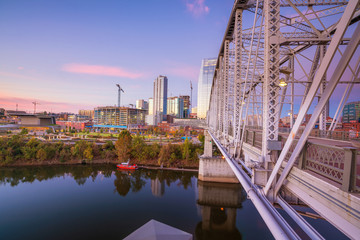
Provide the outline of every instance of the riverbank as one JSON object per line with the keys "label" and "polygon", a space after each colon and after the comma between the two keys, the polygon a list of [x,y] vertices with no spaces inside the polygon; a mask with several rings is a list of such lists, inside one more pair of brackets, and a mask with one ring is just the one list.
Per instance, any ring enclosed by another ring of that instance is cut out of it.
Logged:
{"label": "riverbank", "polygon": [[161,167],[145,166],[139,166],[144,169],[157,170],[162,170],[179,171],[196,172],[200,171],[198,169],[188,168],[176,168],[168,167],[170,168],[165,167]]}
{"label": "riverbank", "polygon": [[43,142],[35,138],[28,139],[25,135],[15,135],[8,139],[0,138],[0,166],[37,166],[60,165],[69,165],[86,163],[99,164],[104,164],[108,163],[115,164],[120,162],[124,162],[131,158],[131,164],[136,164],[144,166],[157,167],[163,166],[169,168],[175,168],[182,169],[186,168],[193,169],[197,169],[199,162],[198,155],[202,155],[203,149],[202,144],[193,144],[186,139],[183,144],[169,144],[161,146],[155,143],[151,145],[146,144],[142,136],[131,136],[129,132],[123,131],[124,136],[119,138],[114,145],[110,140],[101,146],[84,140],[80,140],[73,144]]}
{"label": "riverbank", "polygon": [[[50,166],[83,165],[100,165],[107,164],[116,166],[120,162],[117,160],[99,159],[95,159],[90,162],[88,161],[75,160],[71,160],[64,162],[60,162],[55,160],[51,161],[46,161],[40,162],[34,161],[28,162],[30,161],[19,161],[15,163],[4,165],[0,165],[0,169],[2,167],[6,168],[11,167],[15,167],[38,166]],[[198,164],[196,167],[194,164],[188,165],[183,165],[180,167],[171,167],[155,165],[154,164],[153,160],[152,162],[151,160],[149,164],[140,163],[136,160],[131,160],[130,163],[132,164],[136,164],[140,167],[139,168],[155,170],[160,170],[181,171],[198,172]]]}

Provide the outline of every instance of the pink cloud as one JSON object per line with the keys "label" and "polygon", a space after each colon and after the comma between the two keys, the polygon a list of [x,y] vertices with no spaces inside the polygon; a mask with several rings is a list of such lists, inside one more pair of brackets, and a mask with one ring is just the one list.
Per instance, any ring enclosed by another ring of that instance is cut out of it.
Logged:
{"label": "pink cloud", "polygon": [[188,79],[195,81],[198,79],[200,67],[188,66],[180,66],[178,67],[174,67],[167,69],[167,72],[174,75],[187,78]]}
{"label": "pink cloud", "polygon": [[188,0],[186,1],[186,5],[187,11],[188,11],[194,15],[192,16],[199,17],[205,14],[209,13],[210,9],[209,7],[205,5],[205,0]]}
{"label": "pink cloud", "polygon": [[143,76],[143,74],[139,73],[131,72],[119,67],[106,66],[96,65],[89,65],[83,64],[71,63],[69,64],[65,64],[62,68],[63,71],[74,73],[87,74],[96,75],[111,76],[127,78],[135,79]]}
{"label": "pink cloud", "polygon": [[33,77],[20,74],[12,73],[8,72],[4,72],[0,71],[0,76],[14,78],[18,78],[30,80],[38,80],[40,79],[36,78]]}
{"label": "pink cloud", "polygon": [[[77,113],[79,109],[92,109],[95,107],[94,106],[82,104],[75,104],[71,103],[59,102],[50,101],[46,100],[36,99],[36,102],[40,103],[37,106],[37,112],[43,111],[64,112],[72,112]],[[34,105],[31,103],[35,101],[34,99],[28,98],[11,97],[5,96],[6,97],[1,96],[0,99],[0,108],[4,108],[8,110],[15,110],[16,108],[16,104],[18,104],[18,110],[33,112]]]}

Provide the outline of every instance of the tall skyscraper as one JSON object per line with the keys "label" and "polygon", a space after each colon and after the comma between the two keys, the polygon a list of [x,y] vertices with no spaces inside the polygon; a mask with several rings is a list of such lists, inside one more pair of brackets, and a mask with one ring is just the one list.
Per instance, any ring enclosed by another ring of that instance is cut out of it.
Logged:
{"label": "tall skyscraper", "polygon": [[197,117],[201,119],[207,118],[206,117],[206,116],[209,106],[210,96],[213,79],[214,74],[217,60],[216,58],[210,58],[208,59],[203,59],[200,71],[198,85],[198,94],[197,113]]}
{"label": "tall skyscraper", "polygon": [[163,120],[167,112],[167,98],[168,84],[168,80],[166,76],[159,75],[155,80],[154,83],[154,91],[153,98],[154,96],[153,103],[153,113],[155,117],[155,125],[156,125]]}

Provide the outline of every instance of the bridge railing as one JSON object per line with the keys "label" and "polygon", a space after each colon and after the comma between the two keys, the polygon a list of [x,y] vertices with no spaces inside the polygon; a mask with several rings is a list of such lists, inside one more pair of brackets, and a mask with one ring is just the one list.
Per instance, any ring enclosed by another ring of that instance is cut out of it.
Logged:
{"label": "bridge railing", "polygon": [[256,131],[248,129],[245,129],[244,138],[244,142],[253,146],[260,149],[262,148],[262,132],[260,131]]}
{"label": "bridge railing", "polygon": [[[297,158],[295,164],[297,164],[300,169],[309,170],[338,184],[339,184],[344,191],[353,191],[360,192],[360,152],[356,148],[348,147],[341,147],[317,144],[307,142],[301,154]],[[250,126],[245,129],[244,138],[244,142],[259,149],[262,149],[262,134],[261,127],[256,127]],[[285,158],[285,162],[289,159],[297,143],[295,139]],[[321,135],[320,131],[315,128],[311,135],[315,137]],[[348,137],[349,134],[345,135],[346,132],[338,132],[342,138],[340,138],[345,140],[344,136]],[[283,145],[284,145],[288,136],[280,136]]]}
{"label": "bridge railing", "polygon": [[[328,139],[341,140],[347,141],[352,140],[360,140],[360,132],[349,130],[351,131],[333,131],[325,130],[313,129],[310,134],[311,137],[326,138]],[[291,129],[292,128],[279,128],[279,132],[284,133],[290,133]],[[301,135],[303,131],[304,130],[300,128],[297,134],[300,135]]]}
{"label": "bridge railing", "polygon": [[301,155],[298,157],[297,162],[299,168],[303,170],[309,170],[321,176],[331,180],[340,185],[342,190],[347,191],[355,192],[360,192],[360,166],[357,166],[357,159],[360,159],[356,148],[348,147],[340,147],[324,145],[319,144],[307,143],[304,148]]}

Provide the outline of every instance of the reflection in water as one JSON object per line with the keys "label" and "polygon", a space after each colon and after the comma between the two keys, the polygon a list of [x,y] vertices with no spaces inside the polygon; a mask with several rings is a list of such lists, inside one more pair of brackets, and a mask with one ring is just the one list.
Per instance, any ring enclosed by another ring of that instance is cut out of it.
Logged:
{"label": "reflection in water", "polygon": [[79,185],[84,185],[90,176],[93,182],[99,174],[104,177],[108,179],[112,175],[114,168],[112,165],[64,165],[62,166],[40,166],[18,167],[8,167],[0,168],[0,184],[5,184],[9,183],[11,187],[12,186],[16,186],[21,183],[32,183],[36,180],[40,182],[48,180],[53,178],[60,177],[68,176],[73,178]]}
{"label": "reflection in water", "polygon": [[131,189],[132,192],[136,192],[140,191],[145,184],[145,181],[142,179],[144,174],[141,173],[141,171],[125,171],[117,170],[115,173],[116,179],[114,180],[114,184],[116,188],[116,191],[122,196],[126,196]]}
{"label": "reflection in water", "polygon": [[213,183],[198,181],[198,185],[199,197],[197,202],[201,207],[202,222],[198,223],[195,231],[196,239],[202,240],[209,239],[209,240],[222,239],[237,240],[242,238],[240,233],[236,227],[236,209],[242,207],[242,203],[245,199],[245,195],[242,191],[241,184]]}
{"label": "reflection in water", "polygon": [[160,181],[158,177],[155,179],[151,179],[151,189],[153,196],[158,197],[160,197],[164,195],[165,189],[165,182],[164,180]]}
{"label": "reflection in water", "polygon": [[154,196],[160,197],[164,195],[165,191],[165,182],[169,187],[171,183],[178,181],[177,185],[187,189],[190,184],[191,186],[191,178],[197,175],[191,172],[182,172],[155,170],[118,171],[114,165],[65,165],[61,166],[39,166],[17,167],[8,167],[0,168],[0,184],[8,184],[13,187],[21,183],[32,183],[35,181],[45,181],[53,178],[64,177],[69,177],[74,179],[79,186],[83,185],[90,179],[93,183],[99,174],[102,178],[110,178],[114,173],[115,177],[114,183],[116,192],[121,196],[125,197],[130,192],[138,192],[145,186],[146,180],[151,180],[151,189]]}
{"label": "reflection in water", "polygon": [[116,179],[114,180],[114,184],[118,193],[122,196],[126,196],[130,191],[134,192],[138,192],[144,187],[145,183],[144,179],[151,180],[151,189],[153,196],[160,197],[164,195],[165,191],[165,182],[169,187],[172,182],[179,181],[177,186],[183,186],[185,190],[191,183],[191,178],[195,175],[194,173],[182,172],[167,171],[159,170],[147,170],[125,171],[117,170],[115,173]]}

